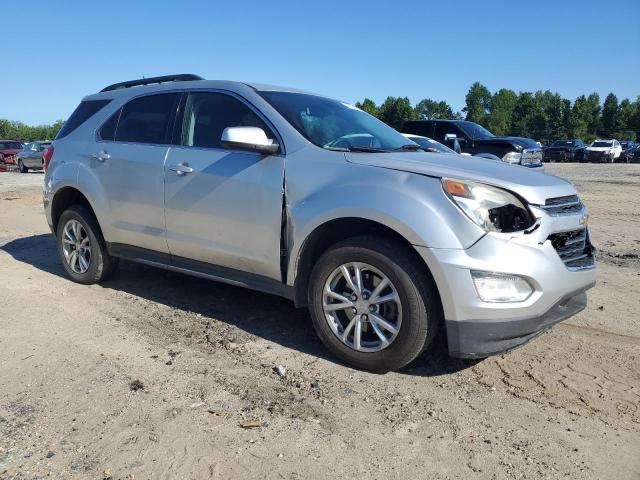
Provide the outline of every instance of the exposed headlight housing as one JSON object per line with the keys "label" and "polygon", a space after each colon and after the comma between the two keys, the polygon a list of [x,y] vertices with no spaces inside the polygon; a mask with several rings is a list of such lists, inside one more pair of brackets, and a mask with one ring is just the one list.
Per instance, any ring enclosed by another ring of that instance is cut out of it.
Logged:
{"label": "exposed headlight housing", "polygon": [[447,195],[465,215],[487,232],[500,232],[507,233],[525,230],[535,224],[535,219],[529,210],[520,199],[510,192],[502,189],[484,184],[443,178],[442,182],[443,188]]}
{"label": "exposed headlight housing", "polygon": [[521,276],[494,272],[478,271],[471,270],[471,275],[477,293],[480,299],[485,302],[495,303],[522,302],[528,299],[534,291],[533,288],[527,280]]}
{"label": "exposed headlight housing", "polygon": [[521,160],[522,156],[522,154],[518,152],[508,152],[502,157],[502,161],[513,164],[519,164]]}

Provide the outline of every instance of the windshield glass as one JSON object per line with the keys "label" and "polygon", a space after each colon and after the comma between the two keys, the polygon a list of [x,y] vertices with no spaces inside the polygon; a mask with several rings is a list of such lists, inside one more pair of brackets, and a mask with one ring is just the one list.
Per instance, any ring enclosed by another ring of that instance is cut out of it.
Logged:
{"label": "windshield glass", "polygon": [[22,149],[24,145],[18,142],[0,142],[0,150],[7,150]]}
{"label": "windshield glass", "polygon": [[496,136],[490,132],[483,127],[475,123],[466,121],[461,121],[463,122],[459,122],[459,125],[470,138],[475,139],[483,139],[492,138]]}
{"label": "windshield glass", "polygon": [[268,91],[260,93],[286,120],[308,140],[319,147],[351,150],[386,151],[400,149],[404,146],[412,143],[395,130],[374,117],[351,105],[335,100],[314,95],[297,93]]}
{"label": "windshield glass", "polygon": [[592,147],[610,147],[612,146],[612,142],[610,141],[596,141],[591,144]]}
{"label": "windshield glass", "polygon": [[448,147],[436,141],[429,138],[423,137],[418,137],[410,136],[406,138],[408,138],[422,147],[430,151],[435,151],[443,153],[456,154],[456,152]]}
{"label": "windshield glass", "polygon": [[567,140],[558,140],[553,143],[552,146],[571,146],[575,143],[573,141]]}

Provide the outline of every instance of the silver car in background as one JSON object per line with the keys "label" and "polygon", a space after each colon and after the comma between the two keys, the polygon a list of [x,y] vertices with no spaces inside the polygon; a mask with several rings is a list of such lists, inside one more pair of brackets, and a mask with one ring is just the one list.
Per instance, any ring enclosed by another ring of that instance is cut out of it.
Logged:
{"label": "silver car in background", "polygon": [[72,281],[89,284],[101,281],[114,271],[120,258],[283,296],[308,309],[319,338],[338,358],[356,367],[381,372],[401,368],[429,347],[439,330],[444,327],[451,356],[484,357],[516,347],[586,307],[586,291],[594,285],[596,264],[584,207],[573,185],[566,180],[522,167],[480,158],[427,153],[390,127],[348,103],[288,88],[224,81],[206,81],[192,74],[124,81],[85,98],[65,124],[49,151],[43,199],[48,223],[56,236],[61,262]]}
{"label": "silver car in background", "polygon": [[21,173],[26,173],[31,169],[43,169],[43,156],[46,149],[51,145],[51,141],[36,141],[25,144],[22,150],[16,155],[16,163]]}

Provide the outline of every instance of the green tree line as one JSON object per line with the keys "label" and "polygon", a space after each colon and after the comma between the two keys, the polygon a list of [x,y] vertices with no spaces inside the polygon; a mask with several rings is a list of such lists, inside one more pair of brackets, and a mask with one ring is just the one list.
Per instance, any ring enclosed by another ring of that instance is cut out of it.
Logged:
{"label": "green tree line", "polygon": [[50,140],[54,139],[64,122],[59,120],[52,124],[48,125],[29,126],[21,122],[8,120],[4,119],[0,119],[0,139],[5,140],[16,140],[24,142],[29,142],[37,140]]}
{"label": "green tree line", "polygon": [[465,97],[465,106],[461,112],[455,112],[447,102],[426,98],[413,105],[407,97],[388,97],[380,106],[368,98],[356,103],[358,107],[397,129],[401,129],[405,121],[412,120],[449,119],[464,119],[481,124],[497,136],[506,135],[528,137],[546,144],[558,139],[579,138],[589,143],[597,138],[640,139],[640,95],[633,101],[626,99],[619,101],[615,94],[609,93],[602,104],[597,93],[579,96],[573,102],[551,91],[519,92],[504,88],[494,93],[477,81],[470,88]]}

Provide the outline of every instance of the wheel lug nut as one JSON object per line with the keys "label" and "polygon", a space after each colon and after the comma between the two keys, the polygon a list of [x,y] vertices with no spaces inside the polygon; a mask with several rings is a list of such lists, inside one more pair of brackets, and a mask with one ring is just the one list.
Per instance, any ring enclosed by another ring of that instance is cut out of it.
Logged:
{"label": "wheel lug nut", "polygon": [[357,301],[357,295],[353,294],[355,295],[353,295],[350,297],[351,301]]}
{"label": "wheel lug nut", "polygon": [[376,308],[374,305],[370,305],[369,307],[369,311],[371,312],[375,312]]}
{"label": "wheel lug nut", "polygon": [[368,320],[368,316],[367,314],[363,314],[361,317],[362,322],[363,321],[367,321]]}
{"label": "wheel lug nut", "polygon": [[356,314],[357,313],[357,309],[354,307],[351,309],[353,314]]}

